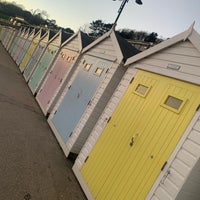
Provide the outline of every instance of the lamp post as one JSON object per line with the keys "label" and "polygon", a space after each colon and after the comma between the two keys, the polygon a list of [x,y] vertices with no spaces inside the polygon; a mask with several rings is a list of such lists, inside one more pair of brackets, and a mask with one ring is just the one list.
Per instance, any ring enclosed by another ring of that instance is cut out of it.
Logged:
{"label": "lamp post", "polygon": [[[128,4],[128,0],[123,0],[121,5],[118,11],[118,14],[113,25],[113,27],[115,27],[119,18],[124,7],[127,2]],[[135,2],[140,5],[142,5],[142,1],[140,0],[136,0]],[[115,1],[117,0],[112,0]]]}

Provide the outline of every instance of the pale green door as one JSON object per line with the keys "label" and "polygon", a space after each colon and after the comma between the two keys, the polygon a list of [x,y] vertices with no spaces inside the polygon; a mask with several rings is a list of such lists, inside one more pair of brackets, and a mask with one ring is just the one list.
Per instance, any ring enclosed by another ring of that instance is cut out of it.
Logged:
{"label": "pale green door", "polygon": [[179,140],[182,136],[193,116],[200,102],[200,93],[199,86],[188,83],[163,76],[143,71],[139,71],[134,80],[130,85],[113,114],[94,148],[82,168],[81,173],[95,199],[108,200],[116,200],[120,199],[127,200],[133,200],[144,199],[148,193],[167,160],[175,148]]}

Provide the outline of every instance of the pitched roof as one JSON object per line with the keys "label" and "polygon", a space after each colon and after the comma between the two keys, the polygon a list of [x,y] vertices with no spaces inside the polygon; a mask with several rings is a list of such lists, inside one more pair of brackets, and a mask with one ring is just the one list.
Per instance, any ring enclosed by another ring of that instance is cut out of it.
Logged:
{"label": "pitched roof", "polygon": [[200,35],[195,31],[193,27],[194,26],[194,22],[187,30],[173,37],[158,44],[136,55],[128,59],[126,63],[125,62],[125,66],[128,65],[129,65],[140,60],[149,56],[155,53],[171,46],[181,41],[190,40],[193,45],[200,51]]}
{"label": "pitched roof", "polygon": [[47,32],[47,31],[43,29],[41,31],[41,39]]}
{"label": "pitched roof", "polygon": [[81,31],[80,30],[80,35],[82,48],[84,48],[94,41],[90,36],[89,38],[89,35]]}
{"label": "pitched roof", "polygon": [[129,58],[139,53],[140,51],[132,45],[126,40],[119,35],[119,34],[115,32],[116,37],[118,42],[124,58],[124,62]]}
{"label": "pitched roof", "polygon": [[116,33],[114,29],[111,29],[103,35],[97,39],[89,45],[83,49],[83,52],[89,51],[88,50],[104,40],[109,37],[110,37],[113,43],[113,45],[115,49],[117,58],[119,62],[123,61],[124,63],[126,60],[126,59],[140,52],[139,50],[138,50],[127,41],[119,35]]}
{"label": "pitched roof", "polygon": [[62,31],[61,34],[61,44],[62,44],[74,34],[70,33],[69,33]]}
{"label": "pitched roof", "polygon": [[52,30],[49,30],[49,34],[48,41],[49,41],[58,33]]}

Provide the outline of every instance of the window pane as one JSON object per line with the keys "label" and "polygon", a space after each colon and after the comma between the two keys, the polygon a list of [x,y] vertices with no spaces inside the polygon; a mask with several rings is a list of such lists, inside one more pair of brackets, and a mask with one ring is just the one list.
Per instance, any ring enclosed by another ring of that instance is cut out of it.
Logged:
{"label": "window pane", "polygon": [[89,70],[91,66],[90,64],[85,64],[84,67],[85,70],[89,71]]}
{"label": "window pane", "polygon": [[181,99],[176,98],[172,96],[168,96],[164,104],[177,110],[179,110],[179,109],[181,106],[183,102]]}
{"label": "window pane", "polygon": [[137,88],[135,90],[136,92],[142,95],[145,95],[148,90],[148,87],[140,84],[138,84]]}
{"label": "window pane", "polygon": [[100,76],[103,70],[102,68],[98,68],[95,70],[95,74],[99,76]]}

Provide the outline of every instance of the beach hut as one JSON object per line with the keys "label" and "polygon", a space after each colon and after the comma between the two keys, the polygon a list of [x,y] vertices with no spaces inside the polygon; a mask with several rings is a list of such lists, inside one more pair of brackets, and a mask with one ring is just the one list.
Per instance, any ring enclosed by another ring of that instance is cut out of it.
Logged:
{"label": "beach hut", "polygon": [[87,34],[82,32],[83,31],[79,31],[79,32],[73,35],[61,45],[61,49],[52,67],[39,90],[38,95],[37,93],[36,99],[45,115],[49,112],[50,114],[52,108],[54,107],[56,100],[60,95],[62,91],[62,88],[64,88],[66,84],[75,70],[77,65],[75,65],[81,53],[82,49],[92,42],[92,40]]}
{"label": "beach hut", "polygon": [[39,41],[43,36],[46,32],[45,30],[41,29],[36,29],[35,34],[33,37],[33,39],[31,43],[24,56],[24,57],[21,62],[19,68],[21,72],[23,72],[29,60],[37,46]]}
{"label": "beach hut", "polygon": [[2,28],[2,37],[1,41],[3,46],[4,46],[4,44],[7,38],[8,27],[6,26]]}
{"label": "beach hut", "polygon": [[62,31],[59,31],[49,42],[47,47],[45,51],[37,65],[29,80],[28,84],[33,94],[36,94],[44,79],[46,74],[47,74],[50,69],[52,63],[56,57],[57,55],[63,40],[66,40],[71,37],[72,34],[69,34]]}
{"label": "beach hut", "polygon": [[21,34],[19,38],[19,41],[11,53],[11,57],[12,57],[15,62],[21,52],[24,45],[29,35],[32,30],[32,29],[27,27]]}
{"label": "beach hut", "polygon": [[5,49],[7,49],[7,45],[8,45],[11,39],[11,37],[13,33],[15,30],[14,28],[7,26],[4,31],[5,31],[5,35],[3,40],[2,43]]}
{"label": "beach hut", "polygon": [[2,45],[4,40],[5,39],[6,33],[6,28],[7,27],[3,26],[2,25],[0,38],[1,40]]}
{"label": "beach hut", "polygon": [[6,48],[7,52],[10,48],[10,47],[12,44],[17,35],[20,30],[13,28],[10,30],[10,37],[7,43]]}
{"label": "beach hut", "polygon": [[[155,200],[176,199],[176,197],[183,197],[184,192],[188,184],[186,180],[190,179],[190,183],[192,182],[193,197],[197,194],[198,198],[189,198],[185,196],[183,199],[199,199],[199,171],[195,168],[199,166],[200,148],[200,109],[199,111],[200,99],[200,36],[192,27],[180,34],[128,59],[125,65],[128,68],[123,78],[96,124],[75,162],[73,170],[85,193],[89,199],[96,199],[101,200],[110,199],[150,199]],[[194,177],[193,170],[198,176],[198,183],[190,178],[190,176]]]}
{"label": "beach hut", "polygon": [[1,44],[4,37],[4,26],[0,25],[0,40]]}
{"label": "beach hut", "polygon": [[[49,116],[48,121],[66,156],[68,156],[70,147],[65,145],[69,138],[73,137],[75,141],[75,136],[73,132],[80,119],[82,122],[87,119],[87,116],[94,108],[98,103],[98,111],[96,111],[96,115],[93,115],[94,122],[103,108],[106,104],[122,77],[126,69],[122,66],[127,57],[134,55],[140,51],[136,49],[124,39],[119,36],[112,28],[111,30],[83,49],[82,55],[78,63],[77,69],[68,83],[63,93]],[[81,136],[82,140],[75,148],[80,149],[82,144],[87,139],[87,135]],[[92,126],[92,121],[90,125]]]}
{"label": "beach hut", "polygon": [[26,53],[32,42],[35,35],[35,33],[40,29],[32,28],[31,26],[29,33],[29,34],[26,40],[25,41],[25,42],[22,48],[15,61],[17,62],[15,63],[19,66],[22,61],[22,60],[24,57]]}
{"label": "beach hut", "polygon": [[21,38],[24,33],[26,29],[25,27],[21,27],[18,32],[16,36],[13,41],[8,50],[9,54],[13,57],[13,51],[14,53],[19,45],[19,41],[20,43]]}
{"label": "beach hut", "polygon": [[26,81],[28,82],[32,74],[37,66],[37,65],[39,61],[46,49],[48,43],[56,34],[57,33],[51,30],[46,30],[45,34],[41,38],[36,48],[30,58],[27,64],[27,65],[24,70],[23,75]]}

